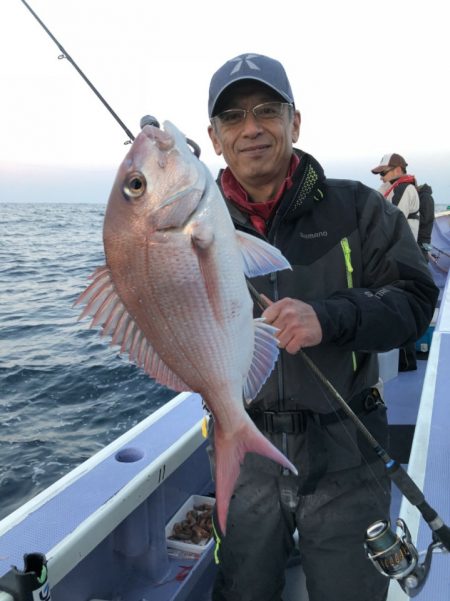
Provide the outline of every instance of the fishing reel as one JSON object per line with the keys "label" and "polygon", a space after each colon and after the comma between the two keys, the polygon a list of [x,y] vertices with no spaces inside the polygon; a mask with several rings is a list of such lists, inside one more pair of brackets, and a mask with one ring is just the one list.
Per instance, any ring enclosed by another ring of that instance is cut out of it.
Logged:
{"label": "fishing reel", "polygon": [[420,592],[426,581],[431,565],[432,553],[435,548],[440,547],[439,543],[433,541],[429,546],[424,561],[420,564],[418,551],[412,542],[410,533],[406,524],[402,519],[398,517],[396,524],[404,533],[400,536],[392,531],[389,520],[380,520],[370,525],[366,532],[364,546],[368,557],[379,572],[389,578],[397,580],[405,593],[412,597]]}

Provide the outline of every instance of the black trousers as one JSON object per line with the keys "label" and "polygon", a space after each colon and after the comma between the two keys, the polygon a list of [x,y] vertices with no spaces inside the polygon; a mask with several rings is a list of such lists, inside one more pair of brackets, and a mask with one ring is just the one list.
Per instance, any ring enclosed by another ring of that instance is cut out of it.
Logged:
{"label": "black trousers", "polygon": [[277,465],[257,455],[247,454],[229,510],[226,535],[217,547],[220,563],[212,597],[213,601],[281,601],[285,582],[284,575],[286,564],[294,546],[293,533],[297,527],[299,534],[299,546],[310,601],[384,601],[390,581],[379,573],[366,557],[363,545],[365,532],[368,526],[379,519],[389,519],[390,487],[382,461],[328,474],[321,478],[315,492],[304,496],[298,496],[298,479],[292,475],[282,475]]}

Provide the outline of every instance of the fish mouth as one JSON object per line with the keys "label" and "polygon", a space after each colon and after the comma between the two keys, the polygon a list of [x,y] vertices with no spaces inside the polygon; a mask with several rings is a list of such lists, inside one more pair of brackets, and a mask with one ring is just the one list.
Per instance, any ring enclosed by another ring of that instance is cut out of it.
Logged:
{"label": "fish mouth", "polygon": [[175,146],[175,140],[174,136],[164,130],[152,125],[148,124],[143,127],[142,132],[149,140],[154,141],[160,150],[165,151],[169,150]]}
{"label": "fish mouth", "polygon": [[128,201],[139,201],[146,198],[146,214],[150,231],[176,229],[184,227],[205,197],[207,180],[204,166],[190,149],[183,134],[169,122],[163,122],[164,130],[150,124],[144,125],[123,165],[121,195]]}

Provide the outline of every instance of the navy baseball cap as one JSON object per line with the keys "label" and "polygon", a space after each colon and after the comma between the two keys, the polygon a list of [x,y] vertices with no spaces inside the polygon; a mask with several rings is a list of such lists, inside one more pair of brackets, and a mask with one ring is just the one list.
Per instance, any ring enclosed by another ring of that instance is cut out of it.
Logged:
{"label": "navy baseball cap", "polygon": [[216,106],[219,98],[230,85],[238,81],[245,80],[254,80],[262,83],[274,90],[277,93],[287,102],[294,104],[294,100],[290,84],[284,68],[280,62],[267,56],[253,53],[254,54],[242,54],[228,61],[214,73],[211,80],[209,89],[208,112],[210,118],[214,115]]}

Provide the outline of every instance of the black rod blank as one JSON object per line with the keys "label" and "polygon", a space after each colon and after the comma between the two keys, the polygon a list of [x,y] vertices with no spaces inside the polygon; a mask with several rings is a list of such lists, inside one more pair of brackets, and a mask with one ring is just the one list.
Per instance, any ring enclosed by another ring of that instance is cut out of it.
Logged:
{"label": "black rod blank", "polygon": [[42,21],[25,0],[20,0],[38,22],[57,46],[62,54],[61,58],[66,58],[72,65],[91,89],[126,133],[130,141],[134,141],[135,137],[115,112],[105,99],[98,91],[69,54]]}

